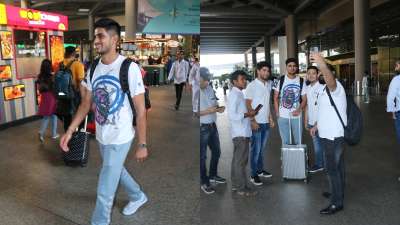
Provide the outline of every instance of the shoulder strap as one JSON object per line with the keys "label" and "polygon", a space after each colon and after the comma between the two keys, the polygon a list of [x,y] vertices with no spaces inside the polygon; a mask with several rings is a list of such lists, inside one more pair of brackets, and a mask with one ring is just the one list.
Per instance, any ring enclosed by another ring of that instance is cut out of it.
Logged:
{"label": "shoulder strap", "polygon": [[280,77],[279,88],[279,93],[281,93],[281,89],[282,90],[285,78],[285,75],[284,75]]}
{"label": "shoulder strap", "polygon": [[300,96],[302,91],[304,79],[301,77],[300,78]]}
{"label": "shoulder strap", "polygon": [[132,112],[135,116],[135,110],[132,97],[129,89],[128,74],[129,68],[132,62],[133,61],[129,58],[126,58],[122,63],[120,70],[119,78],[122,91],[127,94],[129,103],[131,107],[132,111]]}
{"label": "shoulder strap", "polygon": [[90,67],[90,71],[89,78],[90,79],[89,81],[91,84],[93,76],[95,69],[98,64],[100,60],[100,58],[98,58],[94,60]]}
{"label": "shoulder strap", "polygon": [[333,100],[330,92],[328,87],[325,87],[325,89],[327,93],[331,104],[334,108],[338,117],[339,117],[341,123],[344,129],[347,127],[345,126],[341,116],[338,110],[336,105],[335,104]]}
{"label": "shoulder strap", "polygon": [[[75,60],[71,60],[71,62],[70,62],[66,65],[65,69],[70,69],[70,68],[72,65],[76,60],[74,59]],[[63,63],[63,62],[62,61],[62,63]]]}

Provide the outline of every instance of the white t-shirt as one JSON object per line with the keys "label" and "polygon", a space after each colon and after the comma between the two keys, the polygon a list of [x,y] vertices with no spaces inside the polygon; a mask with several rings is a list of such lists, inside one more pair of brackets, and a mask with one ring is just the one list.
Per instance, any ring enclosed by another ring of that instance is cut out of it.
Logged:
{"label": "white t-shirt", "polygon": [[[317,124],[319,137],[328,139],[333,140],[336,138],[344,136],[344,129],[336,112],[329,99],[329,97],[326,91],[326,85],[324,85],[320,92],[318,96],[317,105],[318,103]],[[347,106],[346,94],[344,89],[340,82],[336,81],[337,87],[334,92],[331,92],[331,96],[342,118],[346,127],[347,124],[347,116],[346,112]]]}
{"label": "white t-shirt", "polygon": [[[96,133],[96,138],[102,145],[119,144],[126,143],[133,139],[135,133],[134,128],[132,125],[133,116],[131,107],[127,96],[121,89],[119,78],[120,68],[122,63],[126,57],[119,55],[115,61],[108,65],[102,64],[101,59],[96,67],[91,82],[89,77],[90,71],[88,71],[86,79],[82,80],[82,85],[92,92],[92,96],[95,107]],[[139,67],[135,63],[131,63],[128,72],[128,78],[129,88],[132,96],[138,95],[144,93],[145,91]]]}
{"label": "white t-shirt", "polygon": [[315,84],[306,86],[305,91],[306,89],[307,101],[307,109],[308,119],[307,123],[310,125],[314,125],[317,119],[318,106],[317,101],[319,94],[322,90],[324,87],[324,85],[322,85],[317,81]]}
{"label": "white t-shirt", "polygon": [[[286,74],[285,77],[281,91],[279,94],[280,98],[279,103],[279,116],[283,118],[296,118],[290,114],[300,107],[300,97],[306,94],[305,89],[306,83],[305,85],[305,81],[303,78],[303,87],[301,91],[301,96],[300,93],[300,77],[296,75],[296,78],[292,79],[290,79]],[[280,79],[276,79],[275,84],[273,89],[278,92],[279,92]]]}
{"label": "white t-shirt", "polygon": [[248,85],[245,91],[245,98],[251,100],[253,100],[252,101],[251,105],[254,110],[259,104],[262,104],[263,106],[255,117],[255,120],[259,123],[266,124],[264,123],[269,123],[270,107],[270,95],[272,87],[272,82],[268,81],[264,83],[258,79],[255,79]]}

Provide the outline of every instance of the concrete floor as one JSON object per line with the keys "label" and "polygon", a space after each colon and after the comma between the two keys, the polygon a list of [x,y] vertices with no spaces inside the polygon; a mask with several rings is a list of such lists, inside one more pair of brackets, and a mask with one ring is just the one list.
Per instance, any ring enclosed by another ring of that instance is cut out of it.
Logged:
{"label": "concrete floor", "polygon": [[[266,167],[273,175],[272,179],[265,180],[264,185],[256,188],[259,192],[256,197],[240,197],[231,193],[230,172],[233,145],[230,136],[229,125],[226,113],[218,116],[218,125],[221,143],[222,151],[219,167],[219,175],[228,178],[228,184],[216,186],[216,194],[208,195],[201,193],[200,221],[202,225],[219,225],[223,224],[236,225],[365,225],[400,225],[400,183],[397,179],[400,174],[399,147],[396,142],[393,121],[389,114],[385,112],[385,97],[372,97],[370,105],[361,104],[364,117],[364,138],[358,146],[347,148],[345,154],[347,177],[347,183],[345,195],[345,210],[331,216],[321,216],[318,211],[327,206],[328,201],[321,196],[322,191],[328,190],[328,183],[324,173],[312,175],[309,183],[305,185],[304,181],[281,181],[281,174],[280,149],[281,143],[277,128],[272,129],[265,162]],[[221,104],[225,105],[223,95],[219,89],[218,94]],[[308,135],[304,135],[305,141],[310,148],[311,141]]]}
{"label": "concrete floor", "polygon": [[[10,128],[0,132],[0,146],[1,151],[0,164],[0,225],[64,225],[89,224],[91,215],[95,204],[97,178],[101,163],[96,142],[92,139],[89,162],[87,168],[73,168],[64,166],[58,146],[58,142],[48,139],[43,145],[39,143],[37,134],[40,121],[37,121]],[[149,202],[135,214],[130,217],[125,217],[120,214],[121,209],[127,202],[127,195],[120,189],[113,212],[112,224],[119,225],[133,224],[142,225],[178,225],[199,224],[199,193],[198,178],[199,158],[198,154],[199,144],[199,137],[198,120],[192,118],[190,94],[185,93],[181,110],[177,112],[173,109],[175,98],[175,92],[173,86],[165,86],[151,89],[151,96],[153,108],[149,115],[148,143],[151,154],[149,160],[142,164],[138,164],[134,159],[133,150],[129,155],[125,165],[140,184],[149,197]],[[62,128],[59,123],[60,134]]]}
{"label": "concrete floor", "polygon": [[[113,224],[122,225],[132,224],[145,225],[218,225],[222,224],[237,225],[377,225],[400,225],[400,184],[397,180],[400,171],[398,146],[394,137],[394,128],[389,114],[385,113],[385,103],[383,97],[373,97],[369,105],[361,104],[365,122],[365,133],[361,145],[346,149],[347,187],[345,201],[345,210],[333,216],[319,216],[319,210],[327,205],[327,201],[321,195],[321,191],[329,189],[324,173],[312,175],[309,184],[293,181],[281,182],[280,159],[280,139],[276,128],[272,130],[265,163],[269,171],[273,173],[273,178],[265,181],[264,185],[257,188],[259,192],[258,196],[250,198],[239,197],[231,194],[230,187],[230,164],[232,156],[232,145],[226,113],[219,115],[218,120],[222,151],[219,169],[220,175],[228,178],[228,184],[216,186],[217,192],[212,195],[199,194],[198,163],[199,136],[198,121],[191,116],[190,94],[185,93],[181,110],[177,112],[173,111],[174,91],[172,86],[153,88],[151,94],[153,108],[149,115],[149,142],[152,157],[143,164],[136,163],[131,152],[126,163],[127,167],[143,187],[151,200],[132,217],[124,217],[119,212],[128,199],[125,193],[120,189],[113,212]],[[88,224],[95,202],[95,194],[100,163],[96,142],[92,139],[89,165],[85,168],[65,167],[61,159],[57,142],[47,139],[45,144],[41,145],[37,138],[39,120],[27,124],[5,130],[0,132],[0,147],[2,155],[0,159],[0,225],[65,225]],[[222,105],[224,105],[224,98],[219,90]],[[309,144],[310,140],[307,135],[305,142]]]}

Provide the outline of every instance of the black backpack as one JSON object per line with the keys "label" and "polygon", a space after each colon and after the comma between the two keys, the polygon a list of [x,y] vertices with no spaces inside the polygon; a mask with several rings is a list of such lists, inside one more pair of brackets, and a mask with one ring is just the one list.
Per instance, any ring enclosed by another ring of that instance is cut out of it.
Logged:
{"label": "black backpack", "polygon": [[75,98],[75,93],[72,82],[72,77],[73,79],[72,73],[70,69],[71,65],[76,61],[74,60],[73,60],[65,66],[63,62],[62,61],[59,65],[59,69],[55,75],[54,87],[54,91],[56,95],[57,98],[60,99],[71,100]]}
{"label": "black backpack", "polygon": [[[132,97],[129,88],[128,77],[128,73],[130,65],[130,64],[134,61],[129,58],[125,58],[120,68],[119,79],[122,91],[127,94],[128,100],[132,110],[133,118],[133,126],[136,126],[136,113]],[[90,81],[88,82],[92,82],[92,80],[95,69],[99,62],[100,58],[96,58],[98,59],[95,59],[90,68]],[[149,94],[149,90],[145,87],[145,108],[147,109],[151,108],[150,98]]]}
{"label": "black backpack", "polygon": [[334,102],[330,93],[329,88],[325,87],[326,91],[330,100],[331,105],[333,106],[339,118],[344,129],[344,136],[345,140],[348,145],[357,145],[360,141],[362,136],[363,128],[363,121],[362,114],[359,108],[354,101],[354,97],[351,95],[346,95],[347,108],[346,112],[347,116],[347,126],[345,126],[342,117],[341,117],[337,108]]}

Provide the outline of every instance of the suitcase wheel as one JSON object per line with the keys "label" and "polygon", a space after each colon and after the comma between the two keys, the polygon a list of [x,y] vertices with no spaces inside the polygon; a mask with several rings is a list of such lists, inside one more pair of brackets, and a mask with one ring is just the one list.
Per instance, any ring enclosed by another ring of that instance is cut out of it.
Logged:
{"label": "suitcase wheel", "polygon": [[87,165],[87,163],[81,163],[80,166],[82,167],[86,167]]}

